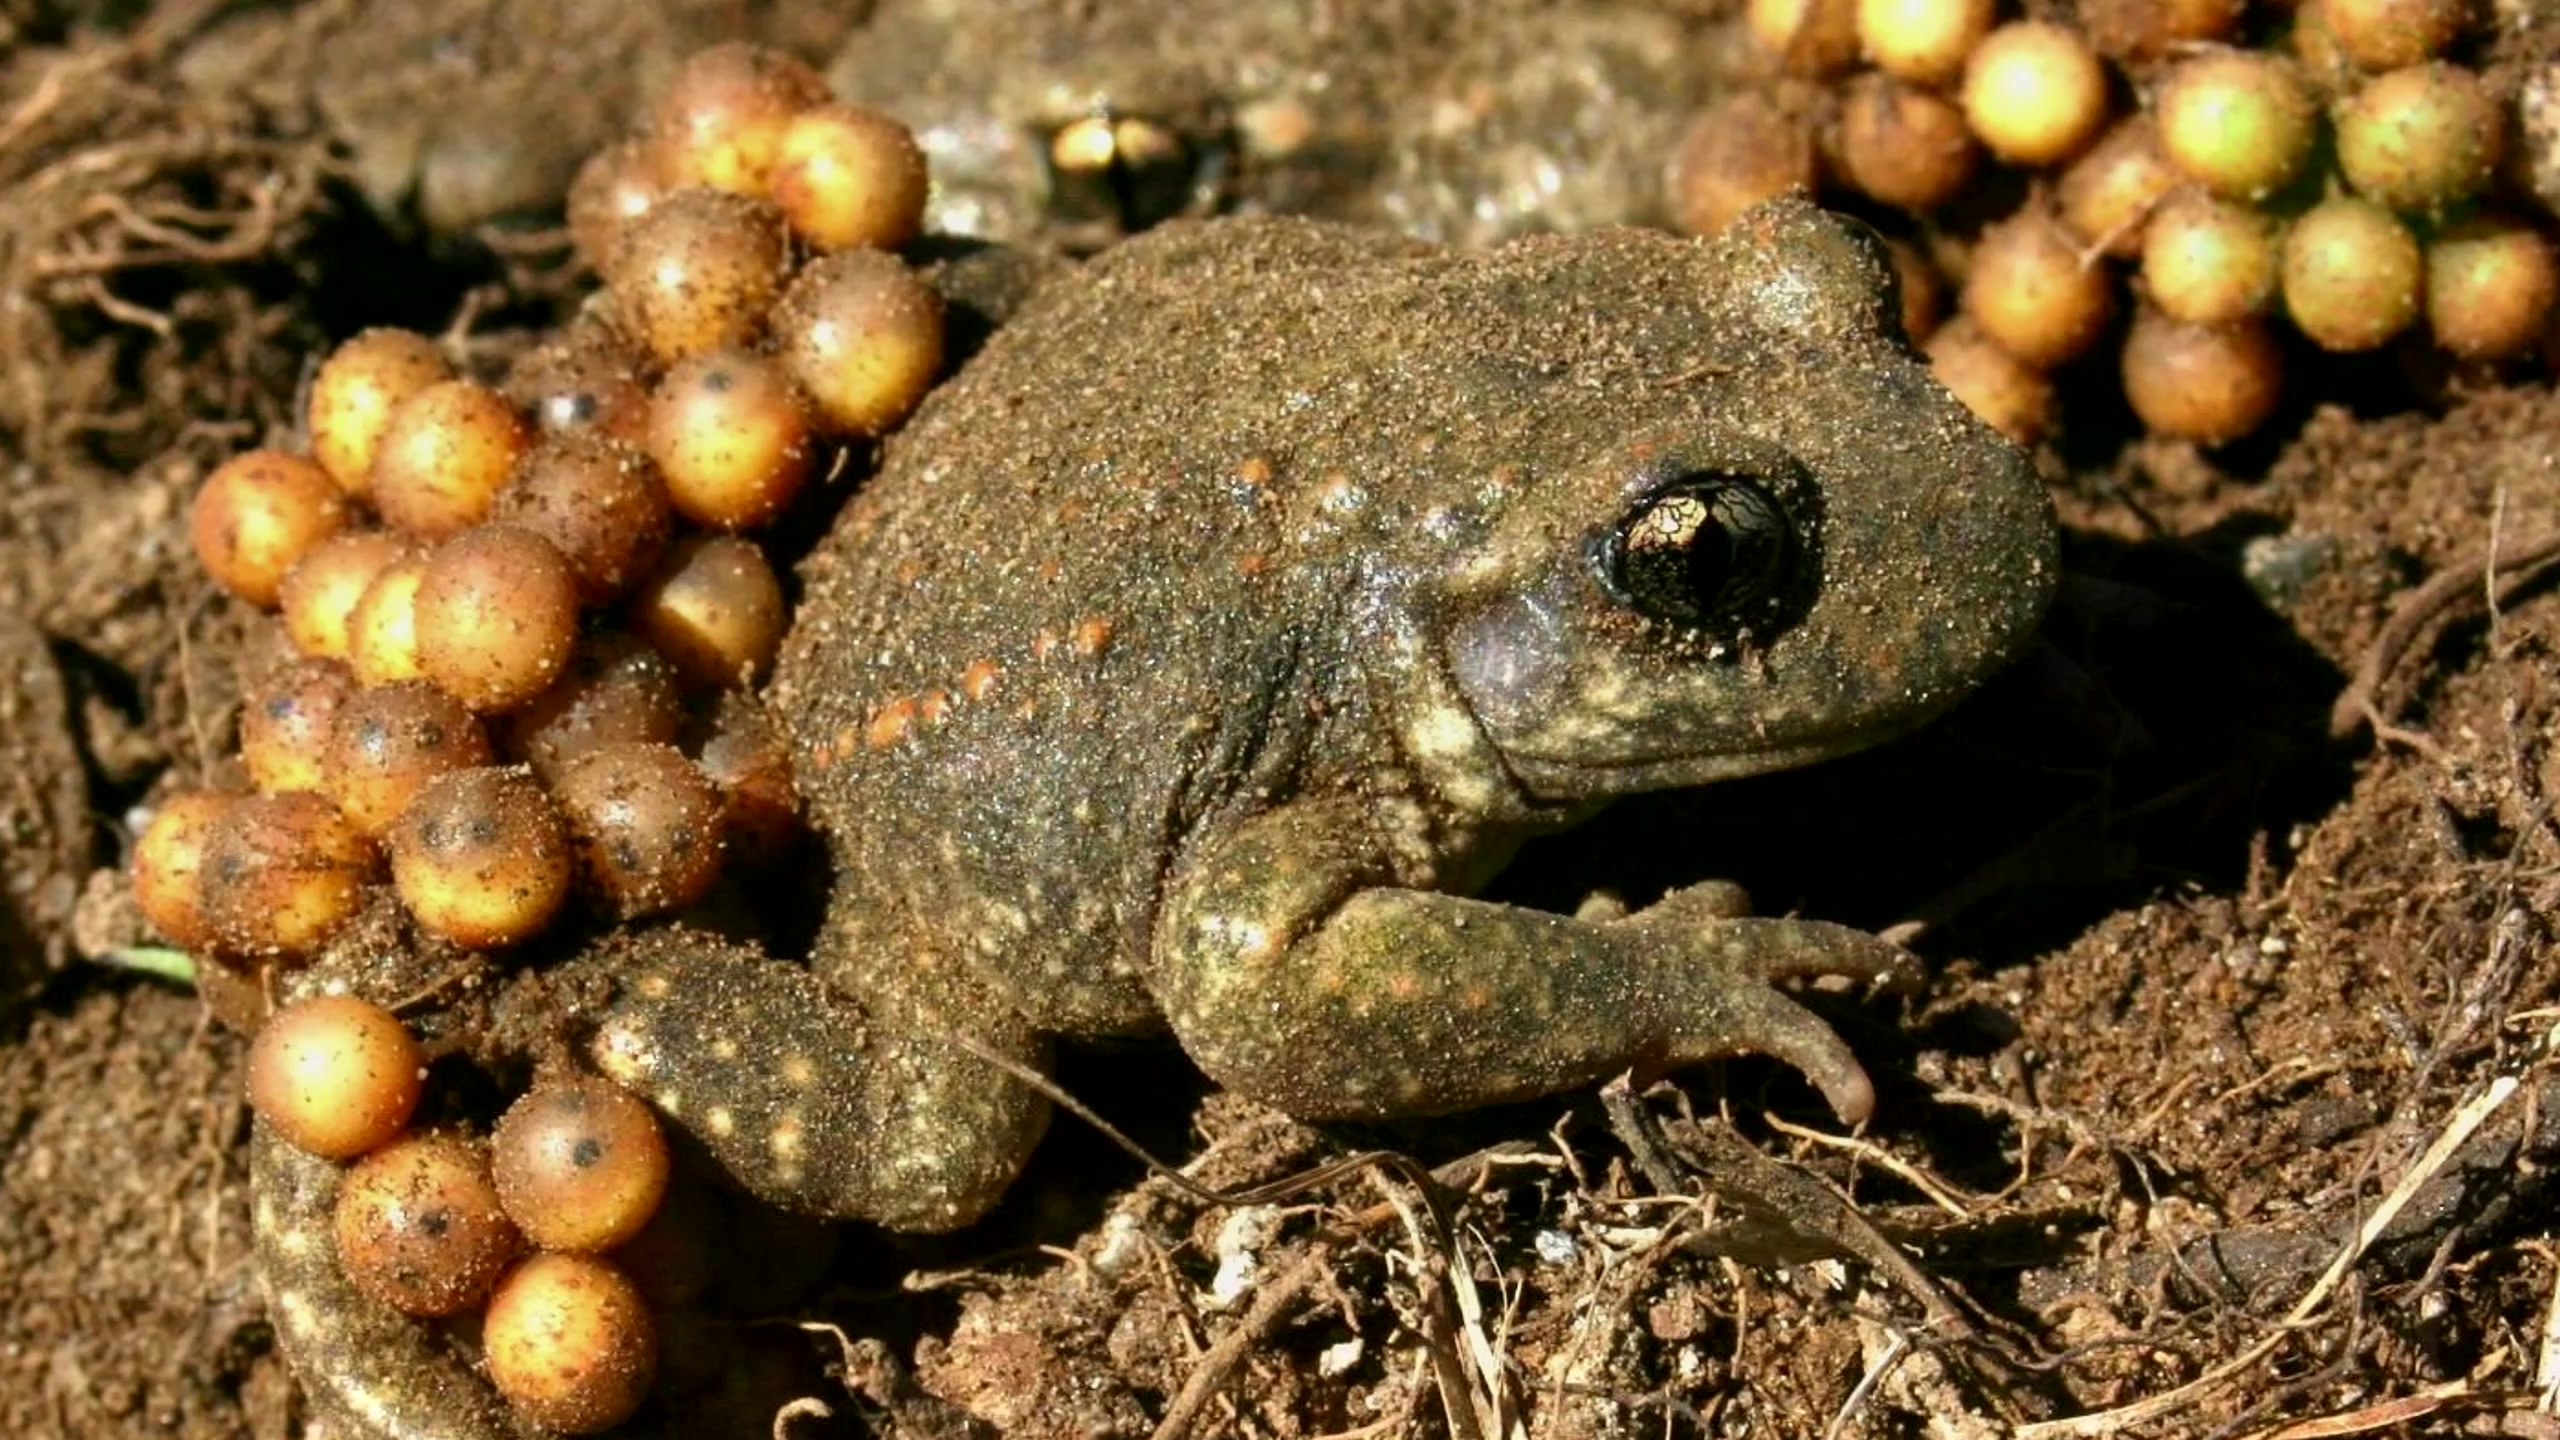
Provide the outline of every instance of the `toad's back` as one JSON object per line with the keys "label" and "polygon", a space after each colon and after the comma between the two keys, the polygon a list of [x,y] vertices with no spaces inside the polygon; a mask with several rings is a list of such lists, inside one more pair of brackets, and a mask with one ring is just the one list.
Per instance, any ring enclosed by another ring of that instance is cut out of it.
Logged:
{"label": "toad's back", "polygon": [[829,956],[859,968],[892,953],[924,967],[956,960],[999,972],[997,985],[1042,1028],[1089,1033],[1150,1028],[1154,1009],[1135,977],[1167,872],[1185,840],[1213,815],[1304,784],[1316,730],[1341,731],[1360,699],[1339,686],[1351,537],[1371,520],[1345,497],[1373,486],[1359,423],[1309,424],[1308,410],[1379,382],[1354,320],[1402,280],[1407,244],[1342,229],[1280,222],[1168,227],[1052,289],[928,402],[810,566],[811,593],[777,675],[776,701],[797,735],[802,778],[839,865]]}
{"label": "toad's back", "polygon": [[776,703],[797,734],[802,777],[839,866],[829,957],[858,969],[893,955],[926,967],[953,960],[999,972],[998,987],[1043,1029],[1119,1033],[1155,1024],[1136,973],[1167,875],[1186,840],[1219,816],[1378,766],[1346,657],[1382,640],[1358,603],[1383,567],[1423,563],[1398,540],[1445,476],[1495,464],[1551,386],[1541,367],[1466,337],[1510,334],[1516,351],[1558,323],[1517,313],[1543,269],[1522,249],[1521,286],[1484,285],[1479,262],[1342,227],[1272,221],[1174,225],[1120,247],[1042,297],[927,402],[810,566],[811,592],[777,674]]}

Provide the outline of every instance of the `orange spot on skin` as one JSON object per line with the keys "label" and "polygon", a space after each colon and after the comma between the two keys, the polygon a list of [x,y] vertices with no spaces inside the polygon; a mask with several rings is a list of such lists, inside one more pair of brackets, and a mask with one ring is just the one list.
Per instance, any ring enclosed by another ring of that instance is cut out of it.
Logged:
{"label": "orange spot on skin", "polygon": [[917,708],[918,717],[928,726],[938,726],[947,718],[951,705],[951,698],[948,692],[938,687],[923,693]]}
{"label": "orange spot on skin", "polygon": [[1236,477],[1246,484],[1257,488],[1269,485],[1274,477],[1274,469],[1267,457],[1251,456],[1240,462],[1236,469]]}
{"label": "orange spot on skin", "polygon": [[1386,995],[1399,1000],[1410,1000],[1416,998],[1421,992],[1422,987],[1417,976],[1409,971],[1396,973],[1388,978],[1384,988]]}
{"label": "orange spot on skin", "polygon": [[912,729],[916,718],[917,706],[914,697],[899,697],[876,710],[869,723],[865,739],[872,749],[886,748],[904,739]]}
{"label": "orange spot on skin", "polygon": [[1254,551],[1238,555],[1236,564],[1238,572],[1247,577],[1257,577],[1265,573],[1270,567],[1270,557],[1264,552]]}
{"label": "orange spot on skin", "polygon": [[1041,562],[1036,571],[1038,578],[1044,581],[1053,582],[1058,579],[1062,572],[1062,567],[1056,559],[1049,559]]}
{"label": "orange spot on skin", "polygon": [[988,659],[980,658],[971,662],[962,673],[959,683],[962,694],[972,702],[984,700],[993,688],[1000,673],[998,666]]}
{"label": "orange spot on skin", "polygon": [[1071,634],[1071,642],[1078,655],[1087,658],[1097,657],[1108,646],[1114,631],[1114,623],[1104,616],[1088,616],[1078,621]]}

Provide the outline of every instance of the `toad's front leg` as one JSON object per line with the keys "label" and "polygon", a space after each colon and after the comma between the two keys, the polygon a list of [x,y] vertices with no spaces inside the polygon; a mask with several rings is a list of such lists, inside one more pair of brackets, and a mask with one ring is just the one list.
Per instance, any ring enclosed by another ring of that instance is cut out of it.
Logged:
{"label": "toad's front leg", "polygon": [[1806,1073],[1845,1121],[1863,1120],[1874,1107],[1873,1083],[1830,1027],[1773,987],[1778,979],[1829,974],[1904,980],[1917,972],[1906,951],[1858,930],[1817,922],[1730,916],[1724,886],[1682,891],[1625,918],[1596,922],[1401,886],[1363,800],[1336,797],[1288,806],[1263,815],[1205,849],[1176,885],[1153,955],[1155,993],[1184,1048],[1214,1079],[1300,1117],[1374,1118],[1441,1113],[1570,1089],[1630,1068],[1656,1072],[1740,1052],[1769,1053]]}

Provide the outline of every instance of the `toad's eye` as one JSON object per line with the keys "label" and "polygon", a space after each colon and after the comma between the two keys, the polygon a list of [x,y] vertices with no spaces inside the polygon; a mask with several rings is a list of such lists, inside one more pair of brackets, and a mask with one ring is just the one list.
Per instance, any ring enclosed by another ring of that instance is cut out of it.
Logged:
{"label": "toad's eye", "polygon": [[1599,548],[1598,560],[1603,583],[1616,598],[1650,619],[1685,628],[1748,622],[1759,607],[1776,600],[1786,586],[1795,552],[1792,526],[1778,501],[1753,481],[1713,472],[1680,476],[1645,495],[1627,513]]}
{"label": "toad's eye", "polygon": [[1052,133],[1047,144],[1052,183],[1052,208],[1062,220],[1106,223],[1129,235],[1187,211],[1200,183],[1201,160],[1171,127],[1138,115],[1093,115],[1065,124]]}

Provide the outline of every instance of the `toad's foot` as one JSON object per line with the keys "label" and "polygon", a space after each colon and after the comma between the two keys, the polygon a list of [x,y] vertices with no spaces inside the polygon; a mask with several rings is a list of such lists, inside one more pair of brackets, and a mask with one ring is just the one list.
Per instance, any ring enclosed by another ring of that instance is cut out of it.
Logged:
{"label": "toad's foot", "polygon": [[1874,1112],[1874,1083],[1830,1026],[1773,987],[1773,982],[1834,976],[1899,990],[1915,989],[1923,975],[1919,961],[1902,947],[1855,928],[1820,922],[1739,914],[1737,888],[1714,883],[1673,892],[1646,909],[1614,923],[1639,937],[1639,943],[1665,960],[1656,983],[1673,992],[1660,1001],[1672,1020],[1662,1054],[1638,1070],[1665,1071],[1702,1060],[1743,1053],[1767,1054],[1798,1069],[1818,1088],[1842,1120],[1859,1124]]}
{"label": "toad's foot", "polygon": [[[1023,1164],[1048,1122],[1047,1100],[971,1052],[971,1043],[1045,1070],[1047,1043],[1001,1006],[956,993],[918,999],[876,995],[858,1003],[836,993],[808,971],[697,932],[669,930],[632,938],[615,964],[619,993],[589,1050],[600,1070],[651,1100],[664,1116],[699,1140],[721,1168],[753,1194],[785,1209],[916,1232],[945,1231],[968,1225],[995,1202]],[[953,1007],[971,1016],[964,1044]]]}
{"label": "toad's foot", "polygon": [[1267,814],[1232,834],[1179,888],[1158,937],[1156,992],[1183,1047],[1217,1080],[1303,1118],[1382,1118],[1446,1112],[1576,1088],[1629,1068],[1651,1074],[1741,1052],[1770,1054],[1804,1071],[1845,1121],[1863,1121],[1874,1108],[1874,1085],[1830,1027],[1774,987],[1777,981],[1827,974],[1903,982],[1917,977],[1917,962],[1898,946],[1842,925],[1732,916],[1735,889],[1715,884],[1678,892],[1633,915],[1598,922],[1400,886],[1357,801],[1318,801]]}

